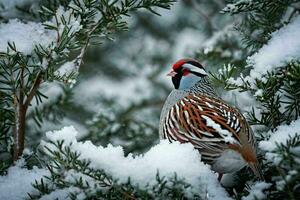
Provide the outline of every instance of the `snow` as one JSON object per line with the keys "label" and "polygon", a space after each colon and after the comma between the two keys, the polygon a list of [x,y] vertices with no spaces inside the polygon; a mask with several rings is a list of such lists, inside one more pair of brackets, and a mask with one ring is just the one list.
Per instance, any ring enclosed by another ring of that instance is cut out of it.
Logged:
{"label": "snow", "polygon": [[241,6],[242,10],[246,7],[250,7],[248,6],[251,5],[253,3],[252,0],[239,0],[234,3],[227,4],[225,8],[222,9],[223,12],[227,12],[234,13],[239,11],[239,10]]}
{"label": "snow", "polygon": [[[176,172],[179,178],[184,178],[186,182],[191,184],[193,187],[186,190],[187,194],[197,193],[209,199],[229,199],[228,195],[220,185],[217,179],[217,174],[215,174],[210,170],[209,166],[202,163],[199,153],[195,150],[191,144],[170,143],[166,140],[162,141],[157,145],[153,147],[143,155],[135,156],[131,155],[125,156],[122,147],[118,146],[114,148],[111,144],[106,147],[98,146],[93,145],[90,141],[80,142],[76,141],[77,131],[72,127],[65,127],[58,131],[47,132],[45,136],[52,141],[61,140],[66,140],[65,144],[69,144],[72,150],[79,152],[82,159],[87,159],[91,161],[91,167],[98,169],[103,169],[120,182],[126,183],[129,176],[132,183],[138,185],[144,189],[151,188],[151,185],[155,184],[155,177],[158,170],[160,175],[172,178]],[[55,147],[51,144],[43,141],[42,145],[46,146],[52,149]]]}
{"label": "snow", "polygon": [[234,25],[232,24],[228,24],[230,25],[225,26],[222,30],[214,32],[213,35],[202,44],[201,45],[203,48],[204,54],[207,54],[214,50],[214,49],[216,45],[221,40],[234,34]]}
{"label": "snow", "polygon": [[56,72],[55,70],[55,74],[59,76],[68,76],[74,73],[78,73],[79,67],[79,66],[75,64],[75,63],[77,59],[76,59],[72,61],[69,61],[65,63],[61,66],[60,67]]}
{"label": "snow", "polygon": [[29,6],[29,7],[31,11],[35,11],[38,9],[38,5],[40,0],[1,0],[0,3],[0,16],[4,17],[5,18],[9,18],[24,17],[24,13],[20,12],[21,11],[16,8],[18,7],[22,7]]}
{"label": "snow", "polygon": [[288,185],[292,182],[294,181],[294,177],[297,176],[298,172],[297,170],[289,170],[287,174],[285,175],[284,179],[280,179],[277,181],[276,182],[276,186],[277,190],[282,191],[286,189],[286,186],[288,187],[290,186],[287,186]]}
{"label": "snow", "polygon": [[247,62],[248,62],[249,66],[253,66],[253,68],[250,72],[250,77],[259,79],[265,74],[269,71],[271,71],[278,67],[282,66],[294,59],[300,59],[300,42],[299,38],[300,32],[300,16],[298,16],[292,22],[271,34],[271,38],[268,42],[268,44],[264,45],[257,53],[248,58]]}
{"label": "snow", "polygon": [[271,132],[271,130],[268,134],[272,136],[266,141],[261,141],[259,145],[260,148],[266,151],[274,151],[276,148],[276,143],[279,144],[286,144],[288,140],[290,137],[294,137],[297,133],[299,136],[300,132],[300,119],[299,119],[289,124],[291,125],[283,125],[279,126],[275,132]]}
{"label": "snow", "polygon": [[43,57],[41,65],[44,70],[46,70],[48,68],[49,62],[45,57]]}
{"label": "snow", "polygon": [[15,6],[19,6],[27,3],[31,3],[33,0],[1,0],[0,4],[5,8],[3,9],[11,9],[17,7]]}
{"label": "snow", "polygon": [[290,137],[293,137],[300,134],[300,119],[299,119],[289,124],[291,125],[283,125],[279,126],[275,132],[268,131],[268,135],[271,135],[269,139],[265,141],[261,141],[258,146],[263,150],[267,152],[265,157],[276,165],[280,163],[281,159],[281,157],[272,151],[276,150],[277,146],[275,145],[280,144],[286,144]]}
{"label": "snow", "polygon": [[17,19],[12,19],[5,23],[0,23],[0,51],[6,52],[8,47],[7,43],[10,42],[10,43],[14,42],[16,46],[17,50],[27,55],[29,55],[33,50],[35,45],[39,44],[45,47],[49,45],[53,41],[55,41],[56,36],[55,32],[50,30],[46,30],[41,23],[31,22],[24,23]]}
{"label": "snow", "polygon": [[222,9],[222,11],[227,12],[234,12],[236,10],[236,6],[233,4],[227,4],[225,8]]}
{"label": "snow", "polygon": [[46,136],[49,140],[53,141],[64,140],[65,144],[68,144],[74,142],[72,141],[76,141],[77,131],[73,126],[68,126],[70,127],[64,127],[59,131],[50,131],[46,133]]}
{"label": "snow", "polygon": [[75,121],[67,117],[63,117],[65,118],[61,119],[59,124],[56,123],[49,120],[44,119],[42,125],[42,127],[38,127],[35,121],[31,119],[29,120],[28,121],[29,126],[34,130],[36,129],[40,131],[38,132],[46,132],[54,129],[58,129],[62,128],[66,126],[74,126],[79,133],[81,133],[77,135],[79,139],[87,135],[89,131],[86,126],[84,126],[80,123],[82,122]]}
{"label": "snow", "polygon": [[23,169],[19,161],[19,163],[15,166],[11,167],[8,170],[8,174],[4,176],[0,176],[0,199],[4,199],[15,200],[24,199],[28,198],[28,197],[27,193],[35,191],[35,190],[31,184],[36,180],[40,179],[48,173],[45,169],[40,169],[36,167],[30,170],[24,168]]}
{"label": "snow", "polygon": [[2,0],[1,3],[4,8],[11,8],[16,6],[20,4],[21,2],[21,4],[28,1],[29,0]]}
{"label": "snow", "polygon": [[252,184],[250,191],[249,189],[249,193],[248,196],[244,197],[242,197],[242,200],[259,200],[264,199],[266,198],[266,194],[262,191],[269,188],[272,184],[264,182],[256,182],[253,186]]}
{"label": "snow", "polygon": [[[75,17],[73,9],[68,9],[66,10],[63,6],[59,6],[56,12],[56,19],[54,16],[53,19],[50,21],[45,23],[52,26],[57,26],[58,28],[59,34],[61,35],[65,27],[67,27],[71,30],[68,31],[68,36],[70,36],[82,29],[81,20],[80,16],[76,17]],[[65,19],[65,23],[64,21]]]}
{"label": "snow", "polygon": [[257,97],[264,95],[263,94],[263,90],[262,89],[258,89],[255,93],[254,96]]}
{"label": "snow", "polygon": [[[29,21],[25,23],[17,19],[11,19],[6,23],[0,23],[0,52],[6,52],[8,46],[7,44],[8,42],[13,43],[13,41],[16,45],[17,50],[27,55],[31,54],[33,50],[35,45],[40,45],[46,47],[52,43],[56,41],[57,33],[53,30],[45,29],[45,27],[42,23]],[[81,21],[80,17],[75,17],[73,13],[72,9],[66,10],[62,7],[58,7],[56,15],[58,16],[57,19],[59,31],[60,35],[61,35],[65,27],[67,27],[71,30],[68,31],[69,36],[77,32],[82,28]],[[26,1],[6,1],[4,8],[7,9],[14,7],[20,3],[29,3]],[[56,26],[56,22],[54,18],[52,21],[45,22],[45,24]],[[48,63],[43,60],[42,66],[45,67]],[[69,23],[66,24],[63,23],[63,18]]]}
{"label": "snow", "polygon": [[[221,98],[225,101],[229,103],[239,109],[244,116],[247,116],[247,113],[253,109],[254,109],[255,115],[256,116],[259,118],[261,117],[261,109],[260,104],[251,93],[247,91],[241,92],[237,89],[233,89],[235,90],[225,91],[226,92],[222,91],[221,94]],[[253,130],[254,130],[254,126],[251,126]],[[255,127],[258,128],[258,126]]]}
{"label": "snow", "polygon": [[47,82],[43,83],[40,87],[40,92],[48,97],[46,98],[47,99],[43,98],[43,102],[38,104],[36,100],[37,99],[33,99],[32,103],[31,101],[31,106],[29,107],[28,112],[29,113],[33,112],[36,108],[41,109],[46,106],[49,105],[50,105],[57,101],[57,100],[60,96],[64,95],[63,87],[62,86],[59,82],[55,81],[53,82]]}

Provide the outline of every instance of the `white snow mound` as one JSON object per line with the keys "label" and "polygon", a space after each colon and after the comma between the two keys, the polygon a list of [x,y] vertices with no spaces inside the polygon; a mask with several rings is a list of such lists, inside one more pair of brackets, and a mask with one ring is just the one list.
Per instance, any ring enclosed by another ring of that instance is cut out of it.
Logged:
{"label": "white snow mound", "polygon": [[32,185],[32,184],[36,180],[40,180],[43,176],[48,175],[48,174],[47,170],[43,169],[39,169],[35,167],[31,170],[25,169],[27,168],[22,168],[22,166],[16,165],[17,166],[10,167],[6,176],[0,176],[0,199],[5,200],[5,199],[10,200],[15,200],[28,199],[29,197],[27,193],[29,193],[35,191],[35,190]]}
{"label": "white snow mound", "polygon": [[[286,145],[289,138],[293,137],[297,134],[298,135],[300,135],[300,119],[299,119],[289,124],[291,125],[283,125],[279,126],[275,132],[268,132],[268,135],[272,135],[271,136],[268,140],[259,142],[259,147],[263,150],[267,152],[266,154],[266,158],[270,161],[274,163],[276,166],[281,161],[281,157],[272,151],[276,150],[277,144],[282,144]],[[298,149],[293,149],[296,150]]]}
{"label": "white snow mound", "polygon": [[273,70],[277,67],[279,67],[289,62],[294,59],[300,59],[300,42],[299,38],[300,34],[300,16],[298,16],[292,22],[271,34],[271,38],[268,42],[268,44],[264,45],[257,53],[248,58],[248,63],[255,68],[251,69],[250,75],[251,77],[260,79],[266,73]]}
{"label": "white snow mound", "polygon": [[33,51],[35,45],[39,44],[45,47],[55,40],[56,34],[54,31],[45,29],[41,23],[31,22],[24,23],[17,19],[13,19],[8,21],[8,23],[0,23],[0,52],[6,52],[8,46],[8,42],[12,43],[14,42],[16,46],[17,50],[27,55]]}
{"label": "white snow mound", "polygon": [[[195,150],[191,144],[181,144],[177,142],[171,143],[165,140],[153,147],[143,155],[135,156],[131,155],[125,156],[122,147],[116,147],[109,145],[106,147],[96,146],[89,141],[83,142],[78,142],[76,139],[77,131],[71,126],[57,131],[47,132],[46,135],[48,139],[52,141],[65,140],[65,144],[71,144],[71,149],[80,153],[82,159],[87,159],[91,161],[91,167],[104,170],[115,178],[122,182],[127,182],[129,176],[133,184],[137,184],[144,189],[151,188],[151,185],[156,183],[155,178],[158,171],[161,177],[163,176],[172,178],[176,172],[178,178],[183,178],[185,181],[193,186],[192,188],[187,190],[187,194],[197,193],[208,199],[229,199],[228,195],[220,185],[217,179],[217,175],[211,171],[209,166],[202,163],[199,153]],[[49,143],[43,142],[43,144],[50,148],[54,148]]]}

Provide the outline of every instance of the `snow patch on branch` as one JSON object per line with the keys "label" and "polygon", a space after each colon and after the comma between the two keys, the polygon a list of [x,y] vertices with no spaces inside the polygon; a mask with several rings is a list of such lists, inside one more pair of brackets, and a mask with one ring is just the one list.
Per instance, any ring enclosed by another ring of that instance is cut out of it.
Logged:
{"label": "snow patch on branch", "polygon": [[[46,133],[48,139],[54,142],[58,140],[65,140],[65,145],[69,144],[71,149],[80,153],[80,159],[87,159],[91,161],[91,167],[104,170],[111,175],[121,183],[126,183],[129,177],[132,183],[138,185],[144,189],[150,189],[152,185],[156,183],[156,175],[159,170],[159,175],[172,178],[175,172],[179,179],[183,178],[188,183],[193,186],[185,191],[189,194],[197,193],[208,199],[229,199],[228,195],[220,185],[217,179],[217,175],[210,170],[209,166],[202,163],[199,153],[195,150],[191,144],[181,144],[177,142],[171,144],[167,141],[162,141],[157,145],[151,148],[148,152],[143,155],[135,156],[131,154],[125,157],[122,147],[113,147],[111,144],[106,147],[96,146],[89,141],[83,142],[78,142],[76,138],[78,132],[72,127],[66,127],[60,130]],[[43,145],[51,149],[55,148],[51,143],[43,142]]]}
{"label": "snow patch on branch", "polygon": [[30,11],[34,11],[38,10],[38,5],[40,1],[41,0],[1,0],[0,3],[0,16],[6,18],[24,18],[24,13],[21,12],[18,8],[24,7],[25,6],[29,6],[30,10]]}
{"label": "snow patch on branch", "polygon": [[32,187],[32,182],[33,184],[35,180],[40,180],[43,176],[48,175],[48,174],[47,170],[34,167],[30,170],[23,168],[20,164],[17,164],[17,165],[9,168],[6,176],[0,176],[0,199],[9,199],[13,200],[22,199],[27,199],[28,197],[28,192],[32,192],[36,190]]}
{"label": "snow patch on branch", "polygon": [[54,16],[51,21],[45,23],[48,25],[56,27],[57,25],[59,34],[62,35],[63,32],[67,27],[68,31],[67,33],[69,37],[82,29],[81,20],[80,16],[75,17],[73,9],[68,9],[66,10],[63,6],[59,6],[56,12],[55,18]]}
{"label": "snow patch on branch", "polygon": [[17,6],[21,6],[25,4],[32,3],[33,0],[1,0],[1,3],[0,3],[3,7],[4,10],[12,9],[16,7]]}
{"label": "snow patch on branch", "polygon": [[31,22],[24,23],[17,19],[13,19],[8,21],[6,24],[2,23],[0,25],[0,52],[7,52],[8,42],[12,43],[14,42],[16,46],[17,50],[27,55],[29,55],[33,50],[35,45],[49,46],[53,40],[54,42],[56,38],[56,34],[54,31],[45,29],[41,23]]}
{"label": "snow patch on branch", "polygon": [[239,0],[234,3],[227,4],[225,8],[222,9],[222,12],[236,13],[237,12],[240,10],[242,10],[246,9],[252,5],[253,3],[253,1],[251,0]]}
{"label": "snow patch on branch", "polygon": [[277,154],[273,152],[272,151],[276,150],[277,146],[277,144],[287,144],[287,141],[291,138],[297,136],[295,135],[300,135],[300,119],[299,119],[289,124],[291,125],[283,125],[279,126],[275,132],[267,132],[269,133],[267,134],[272,136],[266,141],[262,141],[259,143],[259,147],[263,150],[267,151],[266,156],[267,159],[272,162],[276,165],[280,163],[281,161],[281,157]]}
{"label": "snow patch on branch", "polygon": [[66,62],[55,71],[55,74],[58,76],[70,76],[72,74],[78,74],[79,66],[79,64],[78,66],[76,62],[77,60],[76,58],[75,60]]}
{"label": "snow patch on branch", "polygon": [[266,194],[262,191],[269,188],[272,184],[264,182],[257,182],[253,185],[252,185],[249,191],[249,192],[248,196],[244,197],[242,197],[242,200],[259,200],[264,199],[266,198]]}
{"label": "snow patch on branch", "polygon": [[294,21],[273,33],[271,38],[268,43],[264,46],[255,54],[248,58],[248,62],[249,66],[253,66],[253,68],[250,72],[250,77],[253,79],[259,79],[265,74],[269,71],[271,71],[278,67],[282,66],[289,62],[290,62],[294,59],[300,59],[300,42],[299,38],[300,34],[300,16],[298,16]]}
{"label": "snow patch on branch", "polygon": [[205,40],[205,41],[202,46],[203,46],[203,48],[204,54],[207,54],[213,51],[216,45],[217,45],[219,41],[225,39],[223,38],[229,37],[235,34],[234,29],[234,25],[232,24],[228,24],[230,25],[225,26],[222,30],[215,32],[214,33],[209,39]]}

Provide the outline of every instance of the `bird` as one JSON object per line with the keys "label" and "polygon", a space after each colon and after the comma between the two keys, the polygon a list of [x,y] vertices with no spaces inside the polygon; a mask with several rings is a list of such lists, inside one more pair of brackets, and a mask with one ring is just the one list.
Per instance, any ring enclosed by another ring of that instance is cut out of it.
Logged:
{"label": "bird", "polygon": [[161,139],[165,139],[171,142],[177,141],[181,143],[191,143],[194,147],[201,155],[201,160],[205,163],[210,165],[212,170],[219,174],[220,182],[223,174],[237,172],[246,166],[250,167],[253,172],[259,179],[263,180],[263,176],[257,156],[257,144],[255,136],[251,128],[245,118],[237,108],[222,100],[210,82],[208,74],[203,66],[197,60],[190,58],[183,58],[174,63],[171,70],[167,75],[171,77],[174,88],[167,98],[162,109],[160,118],[159,133]]}

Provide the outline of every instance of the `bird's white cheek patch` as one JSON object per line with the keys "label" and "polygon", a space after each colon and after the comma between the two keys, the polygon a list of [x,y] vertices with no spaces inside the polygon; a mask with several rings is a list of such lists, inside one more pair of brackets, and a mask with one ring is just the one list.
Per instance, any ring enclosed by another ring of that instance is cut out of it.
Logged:
{"label": "bird's white cheek patch", "polygon": [[203,69],[197,68],[197,70],[192,70],[195,71],[203,75],[208,75]]}
{"label": "bird's white cheek patch", "polygon": [[192,71],[199,73],[203,75],[208,75],[206,71],[205,70],[190,64],[187,63],[182,66],[185,68],[187,68],[191,70]]}

